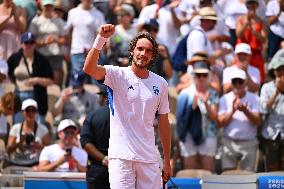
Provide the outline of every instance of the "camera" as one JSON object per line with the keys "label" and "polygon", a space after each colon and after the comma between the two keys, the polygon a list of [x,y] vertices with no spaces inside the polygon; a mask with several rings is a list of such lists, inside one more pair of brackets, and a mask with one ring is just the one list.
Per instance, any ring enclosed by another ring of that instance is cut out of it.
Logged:
{"label": "camera", "polygon": [[35,140],[35,138],[33,134],[26,134],[25,139],[26,144],[29,146],[33,143],[32,142],[36,141]]}
{"label": "camera", "polygon": [[65,150],[68,155],[71,155],[72,153],[72,148],[68,148]]}

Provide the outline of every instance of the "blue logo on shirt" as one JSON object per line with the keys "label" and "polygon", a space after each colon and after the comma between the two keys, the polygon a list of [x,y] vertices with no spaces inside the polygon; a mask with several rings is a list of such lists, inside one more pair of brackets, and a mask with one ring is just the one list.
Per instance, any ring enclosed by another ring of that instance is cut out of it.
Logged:
{"label": "blue logo on shirt", "polygon": [[159,95],[159,88],[157,86],[153,86],[153,88],[154,94]]}

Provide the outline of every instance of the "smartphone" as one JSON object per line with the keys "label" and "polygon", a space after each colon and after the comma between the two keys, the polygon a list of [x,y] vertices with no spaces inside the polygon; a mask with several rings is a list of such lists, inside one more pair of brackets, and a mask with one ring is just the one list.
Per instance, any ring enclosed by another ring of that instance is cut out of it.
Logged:
{"label": "smartphone", "polygon": [[68,148],[65,150],[68,155],[71,155],[72,153],[72,148]]}

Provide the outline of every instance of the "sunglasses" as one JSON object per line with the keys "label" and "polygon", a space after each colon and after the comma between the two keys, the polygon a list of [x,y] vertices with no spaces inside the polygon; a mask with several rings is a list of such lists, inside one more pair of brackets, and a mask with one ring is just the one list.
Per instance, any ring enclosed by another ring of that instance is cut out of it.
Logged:
{"label": "sunglasses", "polygon": [[73,136],[77,133],[75,131],[63,131],[65,136]]}
{"label": "sunglasses", "polygon": [[23,43],[26,45],[31,45],[35,44],[35,41],[28,41]]}
{"label": "sunglasses", "polygon": [[245,81],[245,80],[239,78],[235,78],[233,79],[232,80],[232,84],[235,85],[239,85],[237,84],[242,85],[243,85]]}
{"label": "sunglasses", "polygon": [[200,77],[207,78],[208,77],[208,73],[195,73],[195,76],[198,78],[202,78]]}
{"label": "sunglasses", "polygon": [[30,113],[36,113],[37,111],[37,109],[33,108],[29,108],[25,109],[25,112]]}

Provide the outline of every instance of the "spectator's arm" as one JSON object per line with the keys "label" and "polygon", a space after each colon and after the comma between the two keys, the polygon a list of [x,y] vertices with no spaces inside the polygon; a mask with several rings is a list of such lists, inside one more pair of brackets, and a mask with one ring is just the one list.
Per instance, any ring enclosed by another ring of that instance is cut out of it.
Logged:
{"label": "spectator's arm", "polygon": [[252,28],[253,35],[257,38],[256,39],[262,43],[266,43],[265,42],[267,38],[267,27],[265,23],[266,22],[264,22],[260,19],[259,19],[262,24],[262,28],[260,32],[255,31],[255,28]]}
{"label": "spectator's arm", "polygon": [[101,152],[91,143],[86,143],[83,147],[86,151],[88,154],[89,155],[96,160],[102,162],[104,160],[105,156],[105,155]]}
{"label": "spectator's arm", "polygon": [[39,77],[34,77],[27,79],[28,86],[29,85],[33,86],[36,85],[40,85],[46,87],[49,85],[51,85],[55,82],[53,80],[49,78]]}
{"label": "spectator's arm", "polygon": [[170,8],[171,13],[174,25],[176,29],[179,29],[182,24],[182,23],[179,19],[176,14],[175,9],[179,4],[179,1],[172,1],[169,6]]}
{"label": "spectator's arm", "polygon": [[86,172],[87,170],[86,166],[81,165],[74,157],[75,165],[76,163],[76,168],[77,168],[79,172]]}
{"label": "spectator's arm", "polygon": [[234,114],[234,111],[229,111],[231,112],[220,114],[218,117],[218,124],[220,128],[224,128],[225,127],[231,122],[233,114]]}
{"label": "spectator's arm", "polygon": [[[248,18],[244,18],[248,16],[240,16],[237,20],[236,30],[236,34],[238,38],[242,38],[244,34],[244,33],[247,28],[247,27],[252,23],[248,21]],[[245,19],[245,22],[242,22],[243,19]]]}
{"label": "spectator's arm", "polygon": [[211,104],[211,105],[206,102],[205,103],[205,104],[207,112],[209,119],[215,122],[216,122],[218,121],[217,116],[217,105],[213,104]]}
{"label": "spectator's arm", "polygon": [[65,103],[62,96],[60,96],[58,100],[56,102],[52,110],[52,114],[53,116],[57,116],[61,113],[62,113],[64,106]]}
{"label": "spectator's arm", "polygon": [[0,24],[0,32],[2,32],[2,31],[6,26],[6,25],[11,17],[12,17],[12,15],[8,15],[10,16],[7,16],[7,18],[3,20]]}
{"label": "spectator's arm", "polygon": [[223,94],[225,94],[231,91],[232,91],[232,84],[230,83],[227,83],[223,84]]}
{"label": "spectator's arm", "polygon": [[258,92],[260,85],[254,82],[251,78],[249,74],[247,74],[247,82],[248,90],[254,93]]}
{"label": "spectator's arm", "polygon": [[270,111],[271,110],[274,103],[279,93],[278,89],[277,91],[276,89],[275,92],[273,94],[268,100],[266,104],[267,104],[267,110]]}
{"label": "spectator's arm", "polygon": [[254,125],[259,126],[261,123],[261,118],[260,113],[256,112],[252,112],[246,108],[243,112],[244,112],[244,114],[248,117],[249,121],[253,123]]}
{"label": "spectator's arm", "polygon": [[25,32],[27,28],[27,14],[25,9],[18,7],[14,7],[15,10],[13,12],[13,16],[15,20],[15,24],[18,28],[21,33]]}
{"label": "spectator's arm", "polygon": [[277,15],[269,16],[268,15],[268,19],[269,25],[271,25],[278,21],[279,17],[281,14],[281,9]]}
{"label": "spectator's arm", "polygon": [[22,143],[17,143],[16,141],[16,137],[14,136],[9,135],[8,139],[7,150],[8,154],[9,154],[15,151],[21,144]]}
{"label": "spectator's arm", "polygon": [[38,169],[40,171],[46,172],[47,171],[53,171],[59,166],[65,162],[66,160],[65,156],[63,155],[62,157],[57,160],[53,162],[49,162],[48,160],[44,160],[39,162]]}

